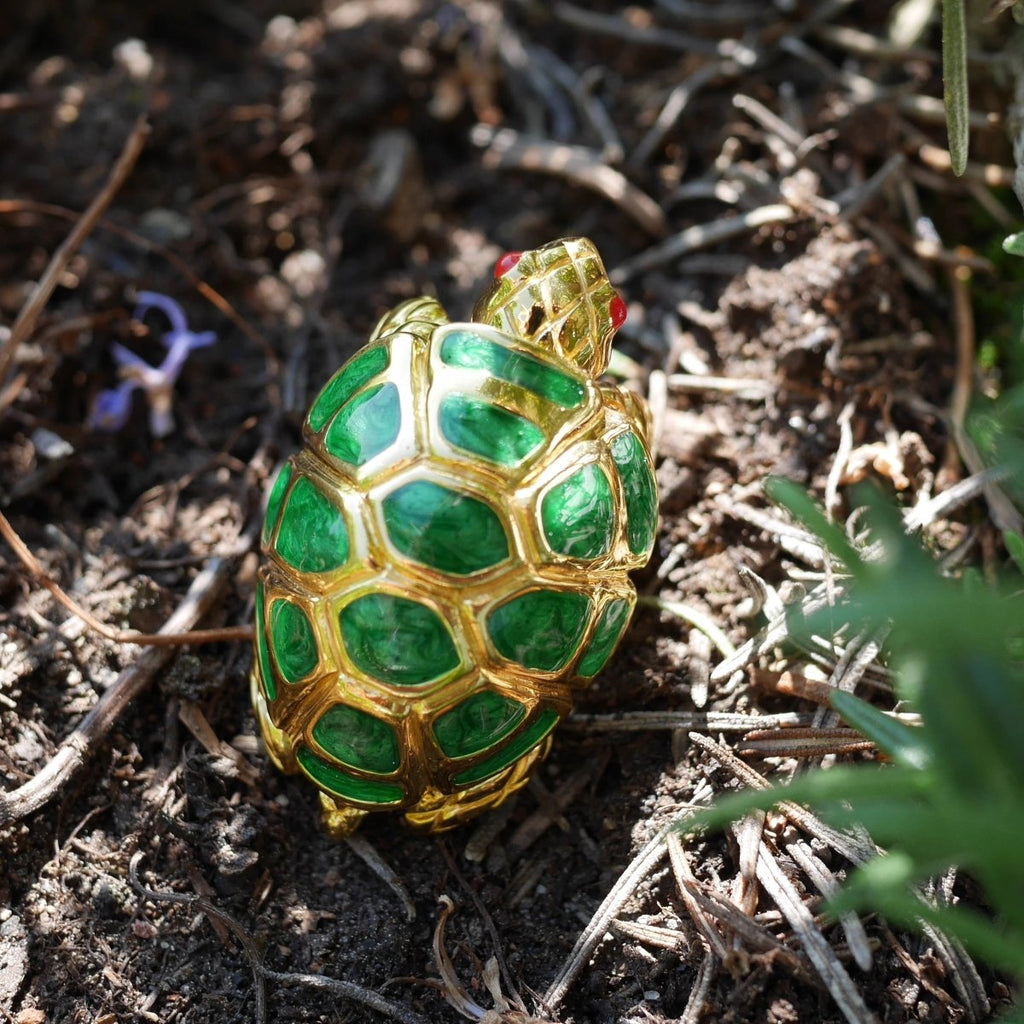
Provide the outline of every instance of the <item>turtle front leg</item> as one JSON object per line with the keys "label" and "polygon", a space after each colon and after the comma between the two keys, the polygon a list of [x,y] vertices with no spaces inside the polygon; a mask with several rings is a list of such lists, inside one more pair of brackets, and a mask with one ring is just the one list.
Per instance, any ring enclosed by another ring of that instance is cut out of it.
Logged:
{"label": "turtle front leg", "polygon": [[449,322],[446,312],[436,299],[428,296],[422,296],[402,302],[386,313],[377,324],[369,339],[368,344],[373,344],[393,334],[402,332],[408,333],[425,341],[429,339],[436,327]]}

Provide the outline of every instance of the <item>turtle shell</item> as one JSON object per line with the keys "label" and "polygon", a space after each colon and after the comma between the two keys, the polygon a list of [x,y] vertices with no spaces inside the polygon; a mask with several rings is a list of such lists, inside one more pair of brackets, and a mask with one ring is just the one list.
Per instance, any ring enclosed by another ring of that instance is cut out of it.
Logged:
{"label": "turtle shell", "polygon": [[[647,563],[655,537],[656,497],[645,414],[634,395],[596,381],[592,369],[602,361],[600,330],[576,347],[590,365],[584,368],[543,335],[535,313],[533,337],[509,332],[510,312],[524,303],[520,278],[550,282],[551,270],[528,265],[514,281],[498,280],[481,314],[491,322],[448,323],[440,306],[429,298],[404,303],[382,320],[368,343],[331,378],[313,404],[304,425],[304,447],[280,470],[269,497],[262,537],[264,557],[257,589],[253,697],[269,752],[281,769],[305,773],[320,789],[328,830],[347,835],[369,811],[399,810],[413,827],[440,831],[499,801],[527,781],[530,768],[548,750],[550,732],[571,709],[573,693],[603,668],[627,626],[636,597],[627,572]],[[584,286],[581,308],[595,304]]]}

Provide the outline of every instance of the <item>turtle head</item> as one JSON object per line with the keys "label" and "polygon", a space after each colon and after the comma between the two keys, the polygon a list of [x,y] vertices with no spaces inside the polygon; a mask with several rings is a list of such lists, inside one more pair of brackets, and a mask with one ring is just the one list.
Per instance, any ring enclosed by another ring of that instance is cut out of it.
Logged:
{"label": "turtle head", "polygon": [[596,248],[587,238],[557,240],[540,248],[519,253],[506,253],[496,264],[494,283],[475,305],[472,318],[555,353],[596,378],[606,369],[610,355],[612,338],[625,319],[626,306],[610,283]]}

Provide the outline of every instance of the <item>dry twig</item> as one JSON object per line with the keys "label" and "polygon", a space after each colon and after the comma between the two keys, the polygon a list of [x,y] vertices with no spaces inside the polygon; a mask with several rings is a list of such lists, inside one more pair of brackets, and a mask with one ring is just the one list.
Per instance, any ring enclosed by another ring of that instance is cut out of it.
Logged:
{"label": "dry twig", "polygon": [[[13,791],[0,795],[0,826],[23,818],[48,802],[82,767],[119,716],[169,660],[173,652],[170,647],[150,647],[142,652],[136,661],[122,671],[115,682],[107,689],[77,727],[62,743],[55,754],[34,777]],[[179,606],[167,621],[161,632],[171,635],[187,630],[213,608],[229,578],[233,566],[227,560],[215,559],[195,579]]]}
{"label": "dry twig", "polygon": [[[585,789],[594,780],[598,763],[589,759],[580,769],[570,775],[549,798],[550,808],[542,805],[520,824],[506,844],[506,854],[510,863],[515,863],[555,822],[560,822],[566,828],[562,814],[572,805]],[[531,783],[531,789],[538,782],[535,778]]]}
{"label": "dry twig", "polygon": [[253,975],[255,998],[254,1018],[257,1024],[264,1024],[267,1018],[265,984],[267,980],[283,985],[300,985],[324,990],[332,995],[356,1002],[403,1024],[427,1024],[425,1018],[384,998],[374,991],[353,983],[320,975],[273,971],[265,967],[259,948],[253,938],[239,922],[206,898],[192,894],[152,890],[142,884],[138,876],[138,867],[145,854],[138,852],[132,856],[129,867],[129,880],[136,893],[142,898],[157,902],[178,903],[199,910],[213,922],[217,922],[228,929],[242,947]]}
{"label": "dry twig", "polygon": [[358,833],[345,838],[346,844],[392,891],[397,897],[405,912],[407,921],[415,921],[416,913],[414,904],[407,888],[397,874],[368,840]]}
{"label": "dry twig", "polygon": [[549,1024],[546,1018],[541,1018],[530,1015],[517,994],[507,999],[501,989],[496,962],[492,957],[483,969],[483,981],[494,1002],[494,1010],[485,1010],[469,995],[458,976],[453,963],[444,945],[444,931],[448,919],[454,911],[454,904],[449,896],[443,894],[438,898],[441,907],[433,938],[433,950],[435,963],[441,976],[441,990],[447,1002],[464,1017],[485,1024]]}
{"label": "dry twig", "polygon": [[565,2],[561,2],[554,5],[554,17],[579,30],[612,37],[637,45],[655,46],[689,53],[730,56],[742,45],[734,40],[715,41],[653,25],[647,26],[636,25],[625,16],[603,14]]}
{"label": "dry twig", "polygon": [[868,1007],[855,984],[816,925],[799,892],[785,874],[776,858],[763,845],[757,861],[757,879],[778,906],[794,931],[818,974],[850,1024],[875,1024],[876,1018]]}
{"label": "dry twig", "polygon": [[261,774],[245,757],[239,750],[219,738],[200,707],[192,701],[182,700],[178,709],[178,718],[206,751],[211,756],[222,759],[230,765],[227,771],[250,787],[256,787]]}
{"label": "dry twig", "polygon": [[[839,883],[835,876],[804,840],[796,840],[786,845],[786,849],[814,885],[818,892],[827,899],[832,897],[838,891]],[[855,913],[847,911],[840,915],[839,922],[847,938],[847,944],[857,966],[864,971],[870,971],[872,964],[872,949],[860,919]]]}
{"label": "dry twig", "polygon": [[[83,214],[65,240],[57,249],[27,302],[22,307],[5,342],[0,348],[0,384],[4,381],[9,367],[19,346],[27,339],[69,261],[93,229],[130,173],[143,149],[150,130],[146,116],[141,116],[135,123],[122,150],[103,187]],[[15,395],[5,394],[6,403],[12,401]]]}
{"label": "dry twig", "polygon": [[759,729],[777,728],[788,731],[788,727],[808,726],[811,720],[810,716],[794,712],[784,712],[772,715],[751,715],[742,713],[690,711],[627,712],[617,715],[593,715],[574,713],[565,722],[565,728],[576,727],[591,732],[627,732],[662,729],[672,730],[685,729],[702,729],[712,732],[748,732]]}
{"label": "dry twig", "polygon": [[0,511],[0,533],[12,548],[33,581],[51,593],[58,602],[102,636],[116,643],[158,647],[166,647],[220,642],[241,641],[252,642],[253,629],[247,626],[176,632],[161,631],[156,634],[148,634],[133,630],[118,630],[106,625],[64,591],[57,582],[50,578],[36,558],[14,530],[4,514]]}
{"label": "dry twig", "polygon": [[612,887],[584,930],[580,935],[572,950],[541,1000],[541,1005],[547,1013],[555,1013],[578,974],[585,967],[594,951],[622,907],[638,886],[664,857],[667,851],[666,834],[661,832],[649,841],[640,851]]}
{"label": "dry twig", "polygon": [[477,125],[473,133],[473,142],[484,149],[484,164],[491,169],[513,168],[554,175],[597,192],[619,207],[650,234],[656,237],[664,236],[666,228],[665,214],[661,206],[618,171],[605,163],[602,155],[586,148],[526,137],[510,128],[495,130],[486,125]]}
{"label": "dry twig", "polygon": [[[976,447],[966,430],[965,423],[970,396],[973,390],[973,375],[975,344],[974,322],[966,271],[952,269],[948,277],[953,294],[954,321],[957,343],[957,371],[950,406],[950,422],[953,438],[961,458],[971,473],[979,474],[986,468]],[[992,520],[1000,530],[1018,533],[1024,532],[1024,518],[998,484],[989,480],[983,488]]]}
{"label": "dry twig", "polygon": [[[105,218],[100,218],[95,225],[96,229],[108,232],[126,240],[144,252],[152,253],[168,263],[200,294],[215,308],[230,320],[244,334],[257,345],[267,362],[268,381],[266,387],[273,406],[277,407],[277,386],[274,382],[277,370],[277,358],[265,336],[253,327],[223,295],[195,273],[188,263],[173,251],[133,231]],[[20,199],[16,200],[0,200],[0,215],[9,215],[21,213],[33,213],[74,222],[80,217],[75,211],[55,204]]]}
{"label": "dry twig", "polygon": [[776,203],[763,206],[749,212],[716,220],[706,224],[691,226],[625,261],[611,272],[610,277],[613,284],[620,285],[643,272],[676,260],[686,254],[753,231],[766,226],[786,223],[798,219],[801,215],[789,205]]}
{"label": "dry twig", "polygon": [[[877,853],[876,847],[849,833],[837,830],[826,824],[816,815],[791,801],[781,799],[776,806],[792,823],[838,852],[853,864],[860,865]],[[708,737],[697,733],[690,733],[690,740],[702,748],[743,784],[754,789],[764,790],[770,787],[770,781],[746,764],[730,750]]]}

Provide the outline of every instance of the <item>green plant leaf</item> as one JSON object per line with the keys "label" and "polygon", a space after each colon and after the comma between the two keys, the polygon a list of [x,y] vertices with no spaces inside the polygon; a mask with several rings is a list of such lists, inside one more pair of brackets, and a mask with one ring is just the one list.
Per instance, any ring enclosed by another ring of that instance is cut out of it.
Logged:
{"label": "green plant leaf", "polygon": [[924,921],[951,935],[957,935],[974,955],[993,965],[1020,977],[1024,963],[1024,938],[1021,934],[1001,929],[994,923],[977,912],[961,907],[934,907],[915,896],[906,888],[897,884],[903,872],[900,859],[889,856],[874,859],[856,871],[840,892],[827,903],[829,912],[835,914],[868,907],[882,914],[889,922],[914,930],[920,930],[920,922]]}
{"label": "green plant leaf", "polygon": [[764,488],[769,499],[789,511],[792,516],[823,541],[831,553],[847,567],[860,563],[859,555],[847,539],[841,528],[830,521],[804,488],[792,481],[777,477],[766,479]]}
{"label": "green plant leaf", "polygon": [[[1012,234],[1005,238],[1002,244],[1004,251],[1013,255],[1020,256],[1024,256],[1024,231]],[[1024,12],[1024,6],[1020,9]]]}
{"label": "green plant leaf", "polygon": [[969,100],[966,51],[967,39],[965,0],[943,0],[942,11],[942,39],[944,95],[950,156],[954,173],[959,177],[966,169],[969,145],[968,120],[969,116]]}
{"label": "green plant leaf", "polygon": [[[935,764],[935,770],[944,776],[951,787],[965,794],[981,795],[986,799],[1009,799],[1024,791],[1024,692],[1019,671],[1012,674],[1005,658],[1000,659],[995,646],[961,628],[958,632],[962,647],[958,650],[940,650],[930,659],[928,684],[924,689],[919,707],[928,727],[934,749],[944,754]],[[936,626],[954,632],[955,626],[946,616],[946,623],[940,619]]]}
{"label": "green plant leaf", "polygon": [[1003,537],[1004,545],[1019,570],[1024,574],[1024,536],[1018,533],[1011,531],[1003,531]]}
{"label": "green plant leaf", "polygon": [[978,578],[946,579],[917,541],[905,535],[897,510],[872,487],[854,492],[868,506],[864,520],[869,526],[871,539],[881,548],[868,564],[854,552],[846,565],[854,578],[841,605],[823,610],[791,626],[796,631],[833,633],[838,617],[860,630],[888,622],[893,626],[889,642],[899,697],[910,701],[926,720],[928,749],[936,752],[934,768],[953,790],[1005,797],[1024,789],[1024,671],[1011,659],[1011,641],[1024,617],[1021,598],[1007,598]]}
{"label": "green plant leaf", "polygon": [[954,862],[983,875],[1001,890],[1008,881],[1016,885],[1019,877],[1020,847],[1024,839],[1024,801],[1000,803],[977,799],[972,802],[950,796],[933,782],[927,795],[900,790],[899,780],[894,780],[888,795],[853,793],[848,802],[838,801],[818,804],[820,812],[833,825],[840,828],[858,823],[869,829],[876,840],[912,856],[918,867],[918,876]]}
{"label": "green plant leaf", "polygon": [[925,769],[929,766],[932,754],[927,744],[923,730],[909,726],[887,715],[872,705],[844,691],[836,690],[831,696],[830,701],[833,707],[848,724],[870,739],[885,753],[898,763],[910,768]]}
{"label": "green plant leaf", "polygon": [[786,784],[759,790],[743,790],[722,798],[706,809],[680,820],[675,827],[685,835],[704,829],[718,829],[754,810],[765,810],[785,801],[823,806],[839,805],[854,799],[868,800],[889,797],[895,792],[909,800],[926,800],[932,781],[930,773],[895,765],[884,767],[876,765],[854,765],[836,767],[803,775]]}
{"label": "green plant leaf", "polygon": [[[836,692],[831,703],[845,720],[871,738],[894,762],[890,765],[863,765],[813,772],[772,790],[738,794],[688,820],[681,828],[715,827],[752,810],[783,801],[807,802],[833,828],[863,827],[889,851],[865,863],[831,908],[871,907],[895,923],[918,929],[925,920],[962,939],[981,958],[1020,975],[1024,970],[1024,891],[1020,883],[1021,852],[1024,848],[1024,589],[1015,577],[1007,589],[975,571],[961,570],[959,579],[943,572],[920,542],[906,535],[899,511],[876,487],[852,489],[852,501],[865,506],[859,525],[866,529],[869,542],[863,556],[801,489],[786,481],[771,481],[768,493],[818,536],[849,574],[838,587],[836,604],[801,619],[795,613],[791,625],[794,640],[833,634],[840,625],[862,634],[887,626],[887,656],[897,695],[921,715],[922,726],[912,729],[848,693]],[[914,885],[954,864],[962,867],[981,887],[996,912],[994,921],[972,910],[927,907],[914,893]],[[1008,393],[991,416],[993,446],[1011,475],[1023,462],[1012,448],[1024,434],[1024,388]],[[1024,535],[1006,534],[1006,548],[1024,573]]]}

